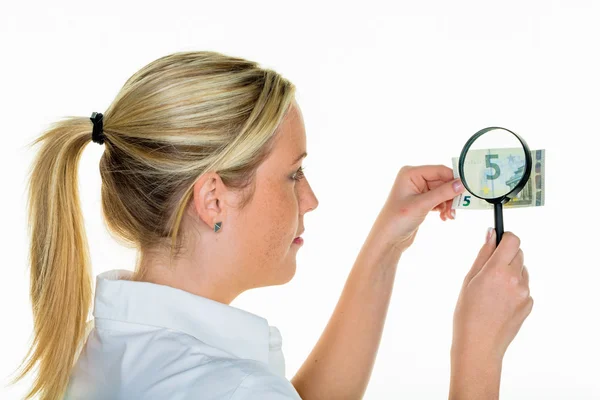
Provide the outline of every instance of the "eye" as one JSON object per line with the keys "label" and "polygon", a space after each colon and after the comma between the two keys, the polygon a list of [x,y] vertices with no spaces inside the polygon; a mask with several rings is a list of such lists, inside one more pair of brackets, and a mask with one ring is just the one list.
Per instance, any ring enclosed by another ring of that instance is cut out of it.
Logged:
{"label": "eye", "polygon": [[305,177],[304,174],[304,168],[301,166],[293,176],[292,179],[296,181],[299,181]]}

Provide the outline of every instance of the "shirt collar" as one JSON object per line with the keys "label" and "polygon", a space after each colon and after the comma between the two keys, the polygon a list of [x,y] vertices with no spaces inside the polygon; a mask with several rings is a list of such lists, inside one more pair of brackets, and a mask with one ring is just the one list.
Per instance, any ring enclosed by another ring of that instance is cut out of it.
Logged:
{"label": "shirt collar", "polygon": [[171,329],[188,334],[209,345],[225,351],[239,358],[256,360],[269,365],[269,350],[280,348],[282,339],[279,330],[273,326],[269,326],[266,319],[235,307],[168,286],[146,282],[131,281],[132,271],[121,269],[114,269],[97,275],[94,307],[93,314],[95,318],[103,318]]}

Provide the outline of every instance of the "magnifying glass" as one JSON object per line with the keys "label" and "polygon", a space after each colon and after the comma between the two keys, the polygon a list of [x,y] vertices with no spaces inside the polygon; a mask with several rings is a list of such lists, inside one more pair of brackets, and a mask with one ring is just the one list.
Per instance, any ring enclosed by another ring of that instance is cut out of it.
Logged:
{"label": "magnifying glass", "polygon": [[503,204],[518,196],[530,177],[532,166],[532,159],[530,150],[525,141],[517,134],[505,128],[499,127],[487,127],[474,134],[467,142],[461,152],[458,163],[459,176],[466,190],[474,196],[484,200],[494,205],[495,227],[497,236],[496,243],[500,243],[504,231],[503,220]]}

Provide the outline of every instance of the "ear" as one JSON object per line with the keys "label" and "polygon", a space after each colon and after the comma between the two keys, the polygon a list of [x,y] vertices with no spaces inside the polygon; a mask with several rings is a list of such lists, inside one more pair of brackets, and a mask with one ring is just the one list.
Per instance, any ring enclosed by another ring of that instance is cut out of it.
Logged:
{"label": "ear", "polygon": [[209,172],[202,175],[195,183],[193,189],[193,194],[192,211],[204,222],[208,225],[211,230],[214,228],[214,224],[225,219],[226,204],[225,200],[227,189],[218,174],[214,172]]}

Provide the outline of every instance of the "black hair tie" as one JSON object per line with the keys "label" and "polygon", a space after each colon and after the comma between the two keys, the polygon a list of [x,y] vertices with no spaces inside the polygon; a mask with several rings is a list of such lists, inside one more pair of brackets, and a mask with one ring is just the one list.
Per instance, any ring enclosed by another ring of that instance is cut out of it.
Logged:
{"label": "black hair tie", "polygon": [[103,133],[103,114],[101,113],[93,112],[90,119],[93,123],[92,141],[103,145],[105,137]]}

